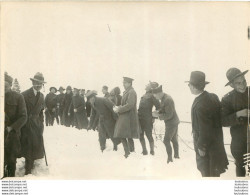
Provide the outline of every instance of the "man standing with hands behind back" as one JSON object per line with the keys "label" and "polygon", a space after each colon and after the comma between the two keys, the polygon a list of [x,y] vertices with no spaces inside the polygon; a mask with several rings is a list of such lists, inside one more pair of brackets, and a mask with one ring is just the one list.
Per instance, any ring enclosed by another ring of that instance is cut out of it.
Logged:
{"label": "man standing with hands behind back", "polygon": [[250,151],[247,151],[247,135],[249,120],[249,87],[247,87],[247,83],[244,75],[249,71],[247,70],[243,72],[236,68],[231,68],[227,71],[226,75],[229,82],[225,85],[227,86],[229,85],[234,89],[222,98],[222,125],[226,127],[230,127],[230,131],[232,139],[231,144],[231,152],[234,158],[235,158],[236,172],[237,177],[243,177],[247,174],[244,166],[244,162],[243,155]]}

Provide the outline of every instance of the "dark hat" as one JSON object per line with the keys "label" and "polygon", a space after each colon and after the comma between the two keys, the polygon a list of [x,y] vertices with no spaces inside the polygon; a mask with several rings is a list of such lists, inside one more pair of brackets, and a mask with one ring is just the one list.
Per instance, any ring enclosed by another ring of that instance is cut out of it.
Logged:
{"label": "dark hat", "polygon": [[81,90],[79,89],[74,87],[73,89],[79,92]]}
{"label": "dark hat", "polygon": [[154,94],[162,92],[162,85],[159,86],[159,87],[152,89],[152,93],[154,93]]}
{"label": "dark hat", "polygon": [[108,90],[108,87],[107,86],[103,86],[103,90],[104,89]]}
{"label": "dark hat", "polygon": [[132,82],[134,79],[127,77],[123,77],[124,81],[129,83],[133,83]]}
{"label": "dark hat", "polygon": [[239,69],[235,68],[230,68],[227,72],[226,74],[227,78],[229,81],[225,86],[228,86],[231,82],[232,84],[233,80],[241,76],[245,75],[248,71],[249,70],[247,70],[243,72],[242,73]]}
{"label": "dark hat", "polygon": [[39,82],[43,84],[46,83],[44,80],[43,74],[39,72],[37,72],[34,76],[34,78],[30,78],[30,80]]}
{"label": "dark hat", "polygon": [[71,86],[67,86],[66,90],[71,90],[72,92],[72,90]]}
{"label": "dark hat", "polygon": [[200,71],[193,71],[192,73],[191,71],[190,79],[189,81],[185,81],[191,84],[196,87],[200,87],[204,86],[210,82],[205,81],[205,73],[204,73]]}
{"label": "dark hat", "polygon": [[57,91],[58,90],[54,87],[50,87],[50,91],[53,89],[55,89],[55,94]]}
{"label": "dark hat", "polygon": [[151,89],[154,89],[160,86],[159,85],[157,82],[151,82],[150,80],[150,84],[149,82]]}
{"label": "dark hat", "polygon": [[10,77],[6,71],[4,77],[5,75],[5,81],[12,85],[13,79],[11,76]]}
{"label": "dark hat", "polygon": [[65,90],[61,85],[59,88],[59,91],[62,90],[64,91]]}
{"label": "dark hat", "polygon": [[84,95],[88,98],[90,98],[97,95],[97,91],[93,90],[86,93],[88,94]]}

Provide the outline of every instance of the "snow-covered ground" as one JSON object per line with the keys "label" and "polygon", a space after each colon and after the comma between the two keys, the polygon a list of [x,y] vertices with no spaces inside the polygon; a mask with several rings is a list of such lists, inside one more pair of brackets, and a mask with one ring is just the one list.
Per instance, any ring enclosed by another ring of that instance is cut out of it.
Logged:
{"label": "snow-covered ground", "polygon": [[[167,156],[164,144],[161,140],[157,140],[155,136],[155,156],[150,155],[144,156],[141,153],[142,149],[139,140],[135,140],[135,153],[131,153],[128,159],[124,159],[124,151],[121,143],[116,152],[112,150],[112,142],[107,139],[107,148],[103,153],[99,150],[98,133],[94,131],[79,130],[62,126],[45,127],[44,136],[47,157],[49,166],[47,167],[44,159],[35,160],[35,165],[31,175],[25,176],[25,179],[199,179],[202,177],[196,167],[195,154],[192,149],[193,145],[191,133],[191,125],[186,123],[179,124],[179,135],[180,159],[174,159],[173,163],[167,164]],[[230,145],[225,145],[230,163],[228,171],[220,176],[223,179],[233,179],[235,176],[235,168],[230,151]],[[22,177],[24,176],[24,158],[18,159],[16,175]],[[164,133],[164,123],[156,120],[154,128],[157,134]],[[230,138],[229,129],[224,129],[225,144],[230,144]],[[148,141],[147,148],[149,149]]]}

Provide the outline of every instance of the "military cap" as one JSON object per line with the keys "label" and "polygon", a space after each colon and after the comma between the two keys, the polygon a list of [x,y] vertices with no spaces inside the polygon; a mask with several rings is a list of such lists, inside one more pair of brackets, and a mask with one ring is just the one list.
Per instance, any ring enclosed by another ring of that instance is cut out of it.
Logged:
{"label": "military cap", "polygon": [[127,77],[123,77],[124,81],[130,83],[132,83],[134,79]]}
{"label": "military cap", "polygon": [[159,87],[152,89],[152,93],[156,94],[162,92],[162,85],[159,86]]}

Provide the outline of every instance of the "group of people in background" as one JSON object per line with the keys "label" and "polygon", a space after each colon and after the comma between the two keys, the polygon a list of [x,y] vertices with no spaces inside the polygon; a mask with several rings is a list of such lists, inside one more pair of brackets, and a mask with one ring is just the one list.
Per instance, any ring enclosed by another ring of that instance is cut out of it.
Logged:
{"label": "group of people in background", "polygon": [[[163,142],[165,144],[167,156],[167,163],[173,162],[173,158],[179,159],[178,128],[180,121],[177,114],[174,101],[169,94],[163,92],[162,86],[155,82],[149,82],[145,87],[145,93],[141,98],[137,109],[137,94],[133,86],[133,79],[128,77],[123,77],[123,86],[125,90],[122,95],[119,87],[116,87],[109,92],[107,86],[103,86],[102,90],[104,97],[98,97],[96,90],[82,90],[68,86],[65,90],[62,86],[58,90],[60,94],[56,95],[57,91],[56,87],[51,87],[49,93],[45,97],[40,91],[45,83],[42,73],[38,73],[31,79],[32,83],[32,87],[20,94],[11,90],[13,79],[5,72],[5,110],[4,157],[5,177],[15,176],[16,164],[16,158],[25,157],[25,174],[30,174],[34,164],[34,160],[39,159],[44,157],[45,151],[43,139],[44,123],[44,112],[46,126],[50,126],[54,124],[54,120],[59,124],[68,127],[75,127],[78,129],[97,130],[101,151],[103,152],[106,147],[106,140],[111,139],[113,146],[113,150],[117,151],[119,143],[123,146],[125,159],[129,157],[130,153],[135,151],[134,139],[139,139],[142,147],[142,155],[148,155],[148,150],[146,146],[145,134],[150,146],[149,153],[154,156],[155,152],[154,140],[152,134],[153,124],[156,118],[165,122],[165,134]],[[228,161],[224,146],[224,141],[222,127],[230,127],[231,137],[232,135],[231,151],[235,161],[237,176],[245,176],[246,172],[243,155],[249,152],[248,143],[249,119],[249,89],[246,82],[245,75],[247,71],[242,72],[236,68],[230,68],[226,74],[228,81],[227,85],[231,86],[233,90],[224,96],[220,102],[216,94],[205,91],[205,87],[208,83],[205,78],[205,73],[198,71],[191,72],[190,80],[187,82],[191,92],[196,96],[191,109],[192,127],[192,132],[196,156],[197,168],[203,177],[218,177],[228,169]]]}

